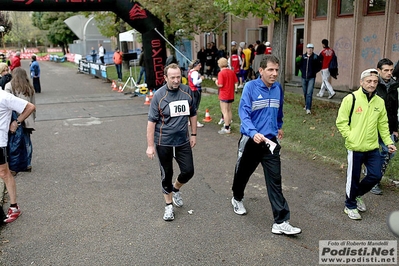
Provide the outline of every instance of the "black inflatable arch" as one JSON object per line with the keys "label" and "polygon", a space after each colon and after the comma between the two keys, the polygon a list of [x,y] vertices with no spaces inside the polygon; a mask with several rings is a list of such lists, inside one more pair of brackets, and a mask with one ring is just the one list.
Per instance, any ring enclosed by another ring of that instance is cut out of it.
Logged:
{"label": "black inflatable arch", "polygon": [[129,0],[1,0],[1,10],[26,11],[56,11],[60,12],[67,11],[111,11],[115,13],[131,26],[141,33],[146,61],[146,66],[147,82],[148,88],[159,88],[163,83],[163,71],[166,55],[166,48],[164,39],[154,30],[156,29],[163,34],[164,26],[162,22],[152,14],[141,6],[140,3]]}

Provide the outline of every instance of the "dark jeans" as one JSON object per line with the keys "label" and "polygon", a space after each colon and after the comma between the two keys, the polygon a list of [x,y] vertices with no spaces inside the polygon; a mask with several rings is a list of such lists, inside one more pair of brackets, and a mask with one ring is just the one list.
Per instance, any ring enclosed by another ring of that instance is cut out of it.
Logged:
{"label": "dark jeans", "polygon": [[36,93],[41,93],[41,89],[40,78],[38,77],[33,77],[32,80],[33,86]]}
{"label": "dark jeans", "polygon": [[146,83],[146,74],[145,67],[143,66],[141,66],[139,76],[137,83],[140,84],[142,78],[144,75],[144,83]]}
{"label": "dark jeans", "polygon": [[309,79],[302,78],[302,86],[305,102],[305,106],[306,110],[311,110],[312,105],[313,89],[314,91],[315,78],[307,78]]}
{"label": "dark jeans", "polygon": [[118,77],[118,79],[122,80],[122,64],[115,64],[116,69]]}

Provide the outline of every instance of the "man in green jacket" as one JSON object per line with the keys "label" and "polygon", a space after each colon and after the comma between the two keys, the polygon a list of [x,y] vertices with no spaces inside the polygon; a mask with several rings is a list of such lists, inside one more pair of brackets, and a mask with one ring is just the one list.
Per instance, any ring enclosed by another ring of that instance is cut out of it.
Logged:
{"label": "man in green jacket", "polygon": [[[351,219],[358,220],[362,218],[358,211],[362,212],[366,211],[366,207],[361,197],[365,194],[370,191],[372,187],[380,181],[382,177],[378,135],[387,146],[390,153],[397,151],[391,140],[388,125],[388,120],[384,100],[376,95],[376,89],[378,82],[378,71],[375,69],[367,69],[361,73],[360,83],[361,87],[351,95],[346,96],[343,100],[339,109],[336,124],[337,128],[345,139],[345,146],[348,150],[348,154],[347,158],[348,162],[346,192],[346,198],[344,211]],[[367,175],[360,181],[361,170],[363,163],[367,169]]]}

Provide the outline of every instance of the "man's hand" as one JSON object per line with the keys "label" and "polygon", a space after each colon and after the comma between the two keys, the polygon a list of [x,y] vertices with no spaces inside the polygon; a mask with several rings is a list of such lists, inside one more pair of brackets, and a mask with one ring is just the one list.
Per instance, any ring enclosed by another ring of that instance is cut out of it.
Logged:
{"label": "man's hand", "polygon": [[388,151],[389,153],[393,153],[396,152],[397,149],[396,148],[393,144],[391,144],[386,147],[388,147]]}
{"label": "man's hand", "polygon": [[148,158],[153,159],[154,159],[155,155],[155,150],[153,146],[148,146],[147,149],[146,153]]}

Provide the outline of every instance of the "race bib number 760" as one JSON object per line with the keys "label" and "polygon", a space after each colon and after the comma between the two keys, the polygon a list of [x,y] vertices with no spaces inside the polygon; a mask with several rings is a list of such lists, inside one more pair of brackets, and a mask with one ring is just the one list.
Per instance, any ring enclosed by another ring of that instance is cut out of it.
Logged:
{"label": "race bib number 760", "polygon": [[176,101],[169,103],[170,113],[170,115],[171,117],[186,116],[190,114],[189,109],[189,105],[187,100],[179,100],[181,101]]}

